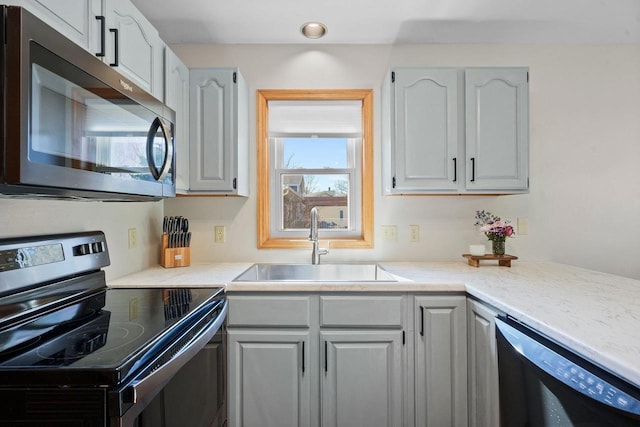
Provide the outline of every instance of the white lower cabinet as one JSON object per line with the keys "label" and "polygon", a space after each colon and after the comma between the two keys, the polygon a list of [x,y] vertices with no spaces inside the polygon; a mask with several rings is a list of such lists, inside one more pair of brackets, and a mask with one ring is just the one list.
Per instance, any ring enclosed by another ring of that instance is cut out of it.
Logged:
{"label": "white lower cabinet", "polygon": [[370,293],[362,292],[346,294],[271,292],[267,293],[229,292],[228,340],[229,410],[229,427],[285,427],[292,426],[315,427],[450,427],[467,425],[467,350],[466,295],[432,295],[404,293]]}
{"label": "white lower cabinet", "polygon": [[417,296],[414,303],[415,325],[415,387],[415,427],[467,426],[467,350],[466,327],[466,296]]}
{"label": "white lower cabinet", "polygon": [[403,425],[402,408],[402,383],[403,367],[402,360],[403,348],[402,331],[372,331],[350,330],[337,332],[321,332],[320,337],[323,349],[323,371],[321,375],[321,426],[328,427],[365,426],[370,427],[394,427]]}
{"label": "white lower cabinet", "polygon": [[229,359],[229,425],[251,427],[308,427],[312,425],[310,417],[311,383],[309,372],[309,331],[257,330],[228,331]]}
{"label": "white lower cabinet", "polygon": [[499,394],[497,353],[495,327],[495,320],[497,312],[485,305],[470,298],[467,302],[468,341],[468,353],[469,427],[491,427],[499,425]]}

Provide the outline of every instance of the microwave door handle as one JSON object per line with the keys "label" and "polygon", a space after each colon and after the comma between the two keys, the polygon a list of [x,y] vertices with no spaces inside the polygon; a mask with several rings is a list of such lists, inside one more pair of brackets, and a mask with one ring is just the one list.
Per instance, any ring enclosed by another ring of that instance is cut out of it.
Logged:
{"label": "microwave door handle", "polygon": [[[173,155],[173,139],[167,126],[163,120],[158,117],[156,117],[152,123],[147,136],[147,144],[146,146],[148,166],[154,179],[158,181],[163,180],[171,167]],[[162,130],[165,148],[165,154],[162,165],[159,169],[154,160],[154,149],[153,149],[155,137],[158,129]]]}
{"label": "microwave door handle", "polygon": [[163,162],[163,166],[161,170],[160,179],[163,180],[169,172],[172,166],[173,162],[173,158],[175,151],[175,143],[171,129],[164,120],[160,120],[160,123],[164,139],[165,145],[165,158]]}

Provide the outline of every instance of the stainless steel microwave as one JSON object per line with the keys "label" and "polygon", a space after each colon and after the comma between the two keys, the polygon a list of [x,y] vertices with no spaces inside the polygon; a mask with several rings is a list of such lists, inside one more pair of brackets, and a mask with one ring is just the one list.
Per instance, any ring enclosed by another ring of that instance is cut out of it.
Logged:
{"label": "stainless steel microwave", "polygon": [[20,7],[1,6],[0,35],[2,39],[0,59],[0,124],[1,130],[0,153],[0,195],[72,198],[107,200],[151,200],[175,196],[174,125],[176,114],[162,103],[92,55]]}

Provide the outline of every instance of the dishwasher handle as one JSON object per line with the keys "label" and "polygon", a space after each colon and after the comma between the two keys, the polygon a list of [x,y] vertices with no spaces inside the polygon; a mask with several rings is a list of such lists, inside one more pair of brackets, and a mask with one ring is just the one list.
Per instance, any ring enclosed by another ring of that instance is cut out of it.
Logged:
{"label": "dishwasher handle", "polygon": [[628,414],[640,415],[640,400],[627,393],[604,378],[608,374],[594,372],[601,370],[594,366],[588,369],[584,366],[591,363],[585,360],[582,364],[575,363],[580,356],[571,355],[571,360],[561,353],[569,354],[569,351],[558,346],[524,326],[510,320],[496,318],[496,331],[508,343],[512,350],[549,375],[583,395],[598,402]]}

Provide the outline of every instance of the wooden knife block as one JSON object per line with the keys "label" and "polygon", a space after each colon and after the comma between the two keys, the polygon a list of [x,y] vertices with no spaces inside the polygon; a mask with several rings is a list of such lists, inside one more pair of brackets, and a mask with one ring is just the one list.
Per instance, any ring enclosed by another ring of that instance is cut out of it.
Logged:
{"label": "wooden knife block", "polygon": [[190,247],[168,248],[168,240],[169,236],[163,233],[162,238],[161,261],[160,260],[161,265],[165,268],[169,268],[190,266]]}

